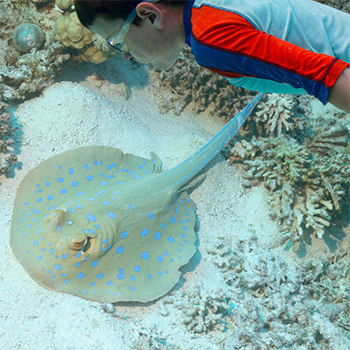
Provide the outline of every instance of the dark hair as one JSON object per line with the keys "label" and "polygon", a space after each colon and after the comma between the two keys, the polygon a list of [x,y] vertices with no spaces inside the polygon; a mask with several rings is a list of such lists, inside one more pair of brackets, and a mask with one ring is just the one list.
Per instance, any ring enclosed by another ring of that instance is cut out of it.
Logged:
{"label": "dark hair", "polygon": [[[123,0],[75,0],[75,7],[79,20],[85,27],[89,27],[93,22],[98,15],[103,15],[108,18],[115,19],[121,18],[125,19],[134,8],[143,1],[137,0],[131,0],[127,1]],[[166,2],[170,5],[177,6],[184,4],[186,0],[182,1],[178,0],[172,1],[163,0],[158,2]],[[136,17],[135,21],[133,22],[136,26],[140,22],[140,18]]]}

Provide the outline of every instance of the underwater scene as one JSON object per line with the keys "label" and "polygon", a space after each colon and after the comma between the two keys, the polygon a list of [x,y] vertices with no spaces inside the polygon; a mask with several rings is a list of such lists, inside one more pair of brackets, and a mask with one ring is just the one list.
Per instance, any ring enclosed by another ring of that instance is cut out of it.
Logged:
{"label": "underwater scene", "polygon": [[[82,349],[95,350],[232,350],[237,349],[350,350],[350,115],[330,104],[324,105],[312,96],[257,93],[233,86],[223,77],[198,65],[189,48],[183,49],[175,65],[169,70],[159,71],[146,64],[126,60],[100,36],[80,24],[73,0],[0,0],[0,235],[2,239],[0,266],[0,350]],[[324,0],[319,2],[350,13],[350,2],[346,0]]]}

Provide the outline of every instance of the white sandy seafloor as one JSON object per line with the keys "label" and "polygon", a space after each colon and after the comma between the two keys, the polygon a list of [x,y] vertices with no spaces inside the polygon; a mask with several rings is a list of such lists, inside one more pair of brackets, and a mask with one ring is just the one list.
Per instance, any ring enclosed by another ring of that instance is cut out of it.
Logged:
{"label": "white sandy seafloor", "polygon": [[[15,177],[9,178],[0,175],[0,232],[1,236],[0,255],[0,350],[25,349],[92,349],[106,350],[111,349],[234,349],[227,341],[236,330],[230,326],[225,332],[220,330],[198,333],[188,330],[182,322],[183,314],[172,304],[167,304],[164,312],[164,298],[145,304],[126,303],[115,306],[116,313],[106,313],[98,302],[93,302],[74,296],[45,289],[31,278],[14,257],[9,244],[12,210],[17,188],[26,174],[43,160],[63,151],[86,145],[105,145],[117,147],[123,151],[148,158],[152,150],[163,160],[163,169],[168,169],[184,160],[208,141],[223,125],[223,121],[207,113],[195,114],[190,106],[179,116],[169,113],[161,115],[156,103],[167,97],[168,92],[158,89],[146,67],[139,67],[126,62],[119,58],[114,58],[98,66],[83,64],[65,72],[60,81],[49,88],[39,97],[22,103],[13,111],[19,127],[18,136],[21,141],[18,157],[20,168],[15,169]],[[346,237],[332,246],[325,241],[313,238],[312,243],[302,257],[298,257],[292,250],[286,251],[279,244],[281,236],[277,223],[269,218],[267,191],[262,186],[246,189],[241,186],[242,172],[240,166],[229,166],[220,155],[208,170],[205,181],[191,195],[195,202],[200,223],[198,251],[188,265],[182,268],[183,275],[180,281],[169,294],[175,291],[188,292],[200,283],[204,292],[210,294],[213,289],[229,290],[220,271],[212,262],[212,256],[207,253],[219,237],[225,237],[229,245],[256,235],[259,247],[284,260],[291,269],[307,258],[312,259],[326,255],[340,246],[346,251],[349,247],[350,227],[345,227]],[[332,350],[350,350],[350,341],[340,328],[334,327],[328,331],[333,334]],[[308,349],[300,344],[289,344],[289,349]],[[322,105],[315,103],[314,108],[322,110]]]}

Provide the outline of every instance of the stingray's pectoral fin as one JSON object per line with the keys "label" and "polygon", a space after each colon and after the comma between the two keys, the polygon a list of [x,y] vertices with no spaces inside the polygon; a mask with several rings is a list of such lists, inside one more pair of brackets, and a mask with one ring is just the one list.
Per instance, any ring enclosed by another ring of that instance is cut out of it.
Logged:
{"label": "stingray's pectoral fin", "polygon": [[185,184],[181,187],[180,187],[178,191],[181,192],[186,192],[189,194],[195,190],[195,189],[201,185],[204,180],[206,176],[206,174],[201,174],[194,179],[188,183]]}

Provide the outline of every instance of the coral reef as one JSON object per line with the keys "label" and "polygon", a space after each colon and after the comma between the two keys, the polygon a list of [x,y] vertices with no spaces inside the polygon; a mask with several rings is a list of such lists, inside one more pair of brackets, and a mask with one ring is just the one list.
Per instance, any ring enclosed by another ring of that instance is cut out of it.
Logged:
{"label": "coral reef", "polygon": [[33,48],[40,49],[43,45],[45,41],[45,34],[43,30],[38,26],[34,24],[30,23],[26,23],[19,26],[14,30],[13,35],[13,43],[17,50],[21,53],[29,53]]}
{"label": "coral reef", "polygon": [[[226,319],[227,336],[222,349],[267,349],[297,346],[298,349],[344,349],[350,346],[349,335],[350,303],[349,299],[350,287],[349,279],[350,275],[350,262],[345,258],[345,253],[340,251],[327,260],[321,259],[316,262],[305,260],[299,268],[294,264],[289,266],[269,251],[260,248],[255,238],[238,242],[235,246],[231,246],[223,239],[218,241],[208,252],[213,256],[212,260],[222,273],[231,293],[231,299],[227,302],[232,305],[230,320]],[[233,332],[228,331],[233,328]]]}
{"label": "coral reef", "polygon": [[14,130],[10,123],[11,114],[5,111],[8,106],[2,102],[0,105],[0,174],[8,174],[12,166],[17,163],[17,158],[13,151],[12,146],[15,142],[11,138]]}
{"label": "coral reef", "polygon": [[161,85],[167,87],[173,94],[169,99],[160,103],[160,109],[161,113],[165,113],[170,110],[174,110],[178,116],[189,103],[193,102],[196,113],[206,110],[210,107],[213,109],[213,113],[228,120],[230,119],[238,112],[252,99],[256,93],[232,86],[225,78],[198,65],[191,53],[189,48],[185,48],[182,52],[177,62],[174,67],[167,71],[163,71],[157,75]]}
{"label": "coral reef", "polygon": [[[231,162],[239,157],[243,158],[246,171],[245,178],[252,180],[264,181],[264,185],[270,190],[270,204],[273,217],[279,220],[281,224],[281,230],[284,234],[283,242],[289,239],[294,243],[299,243],[293,248],[297,251],[300,246],[300,237],[306,233],[306,229],[311,227],[320,239],[324,236],[325,228],[330,226],[332,218],[335,219],[341,212],[342,207],[348,199],[350,183],[350,149],[344,147],[340,149],[332,148],[332,156],[313,153],[307,146],[298,144],[296,140],[286,135],[275,138],[257,140],[254,136],[249,143],[244,139],[231,150]],[[338,135],[341,129],[345,133],[340,138],[346,146],[345,140],[349,141],[347,129],[337,126],[328,129]],[[310,141],[306,143],[311,147],[330,145],[325,142],[321,143],[323,132],[315,136],[316,142]],[[332,134],[327,132],[327,137]],[[336,139],[337,145],[339,145],[338,139]]]}

